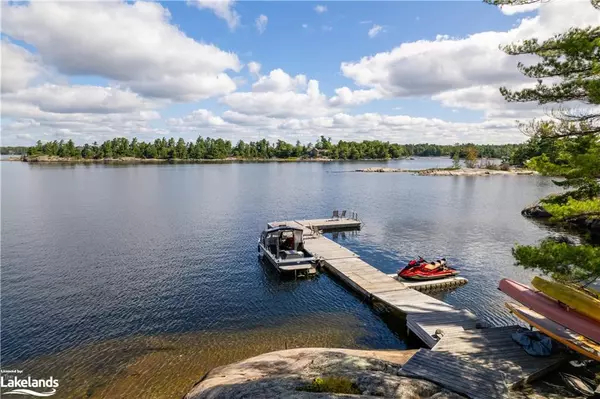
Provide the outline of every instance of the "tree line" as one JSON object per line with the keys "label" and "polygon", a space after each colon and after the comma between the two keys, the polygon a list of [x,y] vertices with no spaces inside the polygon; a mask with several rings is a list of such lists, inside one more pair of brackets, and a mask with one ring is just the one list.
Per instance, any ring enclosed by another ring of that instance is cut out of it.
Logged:
{"label": "tree line", "polygon": [[333,143],[330,138],[321,137],[315,144],[309,143],[305,145],[298,140],[294,145],[284,141],[270,142],[266,139],[248,142],[241,140],[234,146],[229,140],[198,137],[195,141],[187,142],[181,138],[177,140],[162,138],[149,142],[140,141],[135,138],[130,141],[126,138],[115,138],[99,144],[96,142],[77,147],[72,140],[49,141],[44,143],[39,140],[35,146],[26,148],[26,154],[31,157],[42,156],[52,156],[66,158],[99,159],[129,157],[143,159],[198,159],[217,160],[229,158],[251,159],[324,158],[344,160],[377,159],[395,159],[413,156],[441,156],[465,158],[468,153],[475,151],[478,157],[508,159],[521,146],[516,144],[494,145],[458,144],[450,145],[426,144],[398,144],[374,140],[358,142],[340,140],[338,143]]}
{"label": "tree line", "polygon": [[29,147],[23,146],[4,146],[0,147],[0,155],[23,155],[27,154],[27,151]]}

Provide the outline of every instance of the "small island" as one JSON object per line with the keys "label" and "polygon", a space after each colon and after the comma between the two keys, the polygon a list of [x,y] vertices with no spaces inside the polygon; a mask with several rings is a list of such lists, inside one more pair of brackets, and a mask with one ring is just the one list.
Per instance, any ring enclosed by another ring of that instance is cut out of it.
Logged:
{"label": "small island", "polygon": [[415,170],[394,168],[382,167],[372,167],[370,168],[358,169],[354,172],[371,173],[410,173],[421,176],[479,176],[502,175],[537,175],[538,172],[530,170],[518,168],[509,168],[505,170],[500,169],[478,168],[437,168],[421,170]]}

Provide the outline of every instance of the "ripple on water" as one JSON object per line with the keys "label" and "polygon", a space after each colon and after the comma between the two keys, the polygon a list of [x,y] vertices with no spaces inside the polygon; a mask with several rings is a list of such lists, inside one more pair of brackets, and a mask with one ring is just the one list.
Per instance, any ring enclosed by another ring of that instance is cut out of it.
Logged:
{"label": "ripple on water", "polygon": [[301,347],[320,347],[365,348],[370,346],[361,345],[360,338],[369,333],[361,321],[345,314],[327,314],[316,317],[302,318],[277,326],[252,328],[242,331],[218,330],[184,334],[167,334],[152,336],[138,336],[77,347],[49,356],[44,356],[9,366],[25,370],[32,375],[51,376],[60,380],[60,398],[109,398],[113,399],[137,397],[142,398],[168,398],[181,397],[210,369],[266,352]]}
{"label": "ripple on water", "polygon": [[[2,164],[2,252],[2,364],[25,364],[30,370],[63,370],[66,393],[95,395],[128,393],[136,385],[175,392],[159,385],[180,372],[187,376],[171,386],[180,394],[209,367],[286,345],[310,346],[323,345],[377,348],[404,348],[403,327],[398,320],[379,313],[326,274],[307,281],[285,280],[257,260],[256,241],[267,221],[321,217],[336,209],[356,209],[365,223],[361,232],[331,235],[333,239],[361,255],[365,261],[390,274],[418,255],[430,258],[444,256],[471,281],[463,288],[435,295],[456,306],[470,309],[493,325],[513,322],[502,305],[506,299],[496,288],[499,278],[510,277],[527,283],[533,274],[514,266],[510,250],[515,242],[532,243],[547,235],[544,227],[532,223],[518,214],[523,206],[554,190],[550,180],[539,177],[424,177],[401,174],[324,173],[359,168],[360,163],[204,165],[60,166],[31,165],[16,162]],[[448,159],[414,161],[415,168],[443,165]],[[409,167],[412,161],[388,162],[387,166]]]}

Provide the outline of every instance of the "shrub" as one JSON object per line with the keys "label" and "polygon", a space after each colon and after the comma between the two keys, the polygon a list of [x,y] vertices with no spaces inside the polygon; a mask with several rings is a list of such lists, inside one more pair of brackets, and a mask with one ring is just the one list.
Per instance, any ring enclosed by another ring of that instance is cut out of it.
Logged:
{"label": "shrub", "polygon": [[297,390],[311,392],[323,392],[347,394],[361,394],[361,392],[356,384],[346,377],[337,377],[332,376],[328,377],[319,377],[314,379],[310,385],[299,387]]}

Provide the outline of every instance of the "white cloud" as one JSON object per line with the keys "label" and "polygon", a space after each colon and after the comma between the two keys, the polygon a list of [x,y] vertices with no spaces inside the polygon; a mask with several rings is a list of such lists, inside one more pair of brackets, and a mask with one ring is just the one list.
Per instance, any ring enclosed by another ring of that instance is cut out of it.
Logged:
{"label": "white cloud", "polygon": [[323,25],[322,28],[323,31],[332,31],[333,29],[333,27],[329,25]]}
{"label": "white cloud", "polygon": [[383,31],[383,27],[379,25],[374,24],[370,30],[369,28],[368,35],[371,38],[373,38]]}
{"label": "white cloud", "polygon": [[259,77],[260,76],[261,64],[257,62],[252,61],[247,64],[248,71],[253,75],[257,77]]}
{"label": "white cloud", "polygon": [[260,35],[261,34],[266,30],[266,29],[268,21],[268,17],[262,14],[260,16],[256,18],[255,22],[255,26]]}
{"label": "white cloud", "polygon": [[538,16],[522,20],[518,27],[507,32],[497,32],[493,31],[477,33],[463,38],[452,38],[439,34],[435,41],[425,40],[404,43],[390,51],[362,58],[359,62],[344,62],[341,66],[342,73],[359,85],[379,90],[387,96],[392,97],[431,96],[445,91],[484,85],[520,84],[527,81],[516,68],[517,61],[530,62],[532,57],[516,57],[507,55],[498,48],[500,44],[505,44],[531,37],[545,38],[574,26],[591,25],[600,25],[600,14],[590,5],[589,1],[563,1],[557,0],[541,5]]}
{"label": "white cloud", "polygon": [[374,100],[380,99],[384,96],[378,91],[373,89],[367,90],[357,90],[353,91],[347,87],[343,87],[335,90],[336,95],[329,100],[329,103],[334,106],[353,106],[362,104],[370,102]]}
{"label": "white cloud", "polygon": [[373,22],[370,20],[362,20],[364,21],[360,21],[359,24],[370,24]]}
{"label": "white cloud", "polygon": [[[434,39],[405,43],[391,50],[340,65],[342,73],[357,85],[337,88],[331,97],[320,91],[319,83],[303,74],[291,75],[279,68],[261,76],[261,63],[248,61],[247,68],[253,82],[251,90],[235,92],[250,76],[229,76],[230,71],[239,72],[242,66],[236,55],[191,38],[171,23],[169,11],[158,3],[106,0],[102,2],[57,2],[3,3],[2,10],[2,91],[2,134],[4,142],[28,144],[38,139],[73,138],[79,143],[121,136],[149,139],[167,133],[193,139],[199,134],[249,140],[258,138],[311,141],[322,134],[335,139],[355,140],[372,139],[404,143],[424,142],[449,143],[470,141],[481,143],[524,141],[525,137],[517,130],[514,120],[543,115],[543,111],[535,104],[506,103],[497,90],[500,85],[520,87],[528,82],[516,69],[517,57],[506,56],[497,46],[533,36],[544,38],[573,26],[600,25],[600,14],[585,1],[553,1],[539,7],[538,16],[522,19],[515,28],[506,32],[483,32],[458,38],[440,33]],[[349,109],[380,99],[416,96],[428,98],[453,111],[464,109],[475,110],[484,116],[484,122],[451,122],[438,119],[360,112],[354,115]],[[159,108],[173,101],[195,101],[216,96],[227,111],[221,112],[200,109],[184,117],[160,121]],[[210,9],[236,26],[240,23],[232,1],[202,2],[193,3]],[[70,76],[91,76],[107,79],[106,87],[68,84]],[[259,17],[255,22],[259,32],[264,31],[269,19]],[[35,54],[14,43],[21,40],[37,50]],[[370,37],[385,31],[378,24],[370,29],[378,28]],[[333,29],[327,25],[321,25],[322,30]]]}
{"label": "white cloud", "polygon": [[44,63],[55,67],[59,72],[69,75],[95,75],[118,81],[143,95],[180,100],[195,100],[228,93],[235,90],[236,84],[224,71],[231,70],[238,72],[241,67],[237,55],[220,50],[215,46],[194,41],[169,22],[170,13],[159,4],[147,2],[126,3],[115,1],[89,2],[57,2],[44,1],[3,5],[2,22],[2,32],[16,39],[25,41],[35,47]]}
{"label": "white cloud", "polygon": [[128,113],[65,113],[45,112],[34,106],[16,103],[3,103],[2,116],[9,115],[13,120],[7,123],[3,119],[2,131],[3,143],[31,145],[35,140],[48,140],[73,138],[78,144],[89,143],[95,141],[101,141],[118,137],[137,137],[146,140],[153,140],[156,136],[166,134],[164,130],[152,127],[151,122],[161,117],[156,111],[136,111]]}
{"label": "white cloud", "polygon": [[536,2],[528,4],[512,5],[503,5],[499,6],[502,13],[506,15],[512,15],[520,13],[529,12],[537,10],[541,4],[541,0],[540,2]]}
{"label": "white cloud", "polygon": [[315,117],[334,114],[344,108],[363,104],[384,97],[378,90],[352,90],[347,87],[337,88],[333,97],[329,98],[319,90],[319,82],[315,80],[308,80],[306,76],[301,74],[295,76],[291,76],[281,69],[274,69],[267,75],[261,76],[252,86],[252,92],[236,92],[223,97],[220,101],[229,106],[231,111],[249,116],[258,116],[282,118]]}
{"label": "white cloud", "polygon": [[[261,115],[273,117],[300,117],[329,114],[333,111],[328,105],[326,96],[320,92],[317,80],[310,80],[307,84],[306,92],[286,91],[268,91],[236,92],[225,96],[220,100],[234,111],[250,115]],[[281,89],[284,86],[278,86],[277,89]],[[283,82],[276,82],[279,84]]]}
{"label": "white cloud", "polygon": [[[121,90],[117,88],[79,85],[64,86],[49,84],[45,84],[41,86],[28,88],[16,92],[3,95],[2,99],[4,103],[19,103],[37,107],[41,112],[60,113],[88,113],[92,114],[121,113],[127,113],[150,108],[151,104],[133,92]],[[2,115],[7,116],[5,109]]]}
{"label": "white cloud", "polygon": [[260,77],[258,81],[253,84],[252,89],[253,92],[279,92],[294,91],[305,88],[307,84],[307,79],[305,75],[299,75],[292,77],[281,69],[276,69],[271,71],[268,75]]}
{"label": "white cloud", "polygon": [[323,5],[318,5],[314,7],[315,12],[317,12],[319,14],[325,13],[327,11],[327,7]]}
{"label": "white cloud", "polygon": [[343,113],[308,117],[296,116],[283,117],[248,114],[231,111],[227,111],[220,117],[207,110],[199,110],[183,118],[169,120],[170,129],[183,133],[192,132],[196,134],[204,128],[209,132],[235,136],[235,140],[242,139],[246,141],[267,137],[271,140],[284,139],[289,141],[298,139],[304,142],[312,141],[322,134],[335,140],[379,140],[400,143],[413,143],[432,142],[450,144],[457,142],[492,143],[511,143],[523,141],[527,138],[515,128],[514,122],[498,120],[468,123],[450,122],[434,118],[420,118],[403,115],[386,115],[375,113],[366,113],[354,115]]}
{"label": "white cloud", "polygon": [[42,68],[35,56],[25,49],[12,43],[5,39],[1,39],[1,89],[2,93],[16,91],[24,88],[42,72]]}
{"label": "white cloud", "polygon": [[195,5],[201,9],[209,9],[213,11],[216,16],[226,21],[230,29],[234,30],[240,23],[241,18],[234,8],[235,0],[189,0],[188,2]]}

